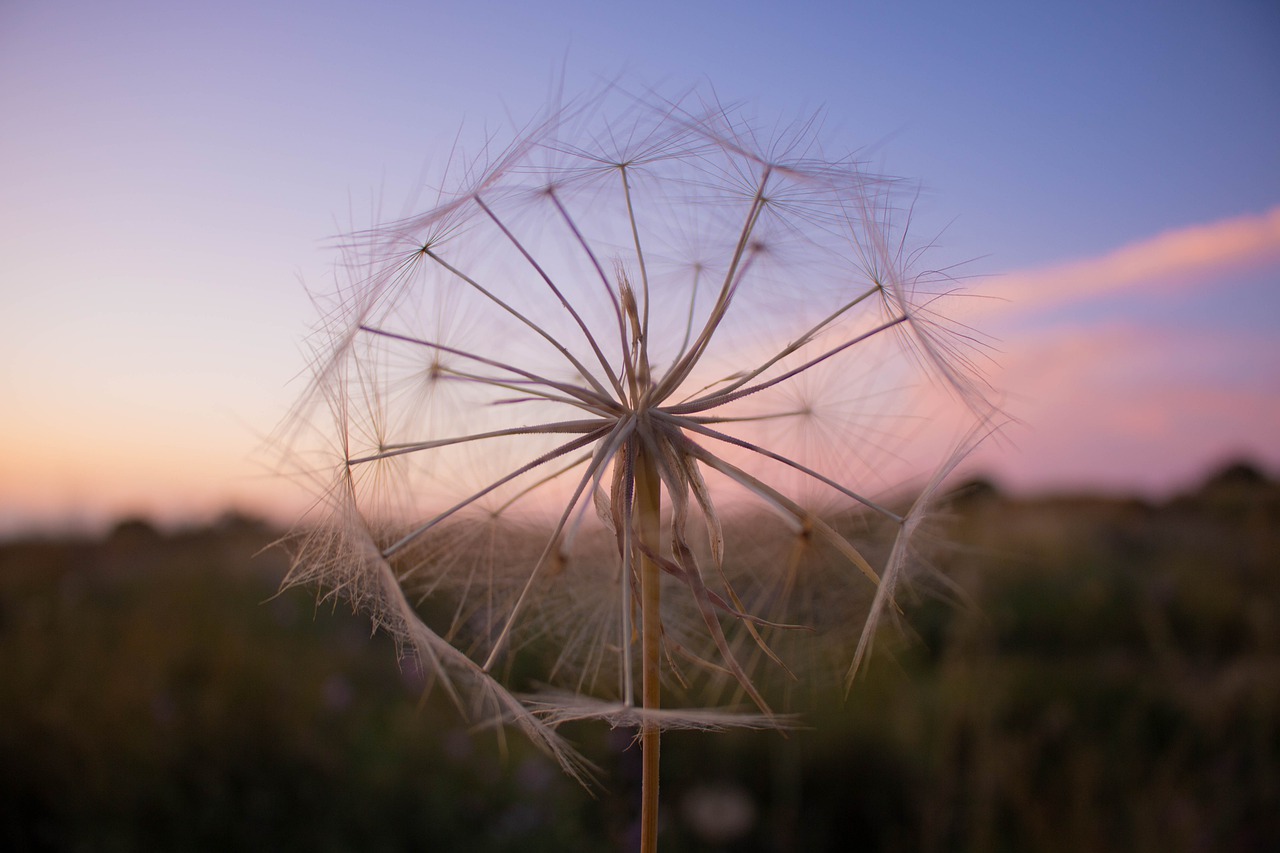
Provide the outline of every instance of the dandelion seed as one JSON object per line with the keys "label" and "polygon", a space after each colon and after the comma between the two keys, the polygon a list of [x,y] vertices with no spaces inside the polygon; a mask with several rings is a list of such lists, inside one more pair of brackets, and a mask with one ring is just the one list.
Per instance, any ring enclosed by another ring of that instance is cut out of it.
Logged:
{"label": "dandelion seed", "polygon": [[[849,159],[825,159],[811,121],[770,137],[719,104],[628,102],[616,111],[606,97],[543,122],[419,215],[360,233],[350,242],[352,280],[326,326],[312,390],[304,404],[330,417],[338,454],[315,527],[301,544],[290,581],[317,581],[369,611],[465,713],[485,721],[519,726],[579,778],[590,771],[556,731],[566,721],[594,718],[638,729],[646,759],[645,849],[655,833],[659,730],[786,724],[757,681],[765,670],[807,678],[801,645],[843,655],[838,674],[850,679],[867,653],[881,615],[891,610],[926,499],[906,509],[879,496],[893,480],[884,470],[903,444],[901,426],[883,420],[912,369],[923,368],[956,391],[980,420],[988,415],[973,373],[973,342],[937,318],[940,276],[918,273],[908,241],[894,225],[895,184]],[[897,532],[887,552],[865,552],[851,521]]]}

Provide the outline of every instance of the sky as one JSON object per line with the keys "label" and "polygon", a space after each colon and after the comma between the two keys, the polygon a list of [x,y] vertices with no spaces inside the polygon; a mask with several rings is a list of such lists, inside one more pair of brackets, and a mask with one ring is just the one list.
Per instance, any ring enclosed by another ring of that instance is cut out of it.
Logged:
{"label": "sky", "polygon": [[401,213],[424,169],[441,163],[460,127],[479,134],[534,116],[560,82],[571,95],[616,80],[634,88],[699,86],[783,120],[823,110],[823,136],[920,185],[915,228],[935,235],[938,264],[955,264],[974,295],[962,318],[993,340],[989,377],[1012,421],[1000,439],[978,450],[969,466],[1022,493],[1088,489],[1165,496],[1240,455],[1280,471],[1280,7],[1266,1],[1073,3],[702,2],[341,2],[105,3],[10,0],[0,6],[0,435],[0,533],[96,527],[137,513],[174,523],[204,519],[229,507],[288,520],[309,498],[274,467],[263,443],[297,398],[306,363],[303,342],[317,315],[308,293],[332,284],[332,237],[380,210]]}

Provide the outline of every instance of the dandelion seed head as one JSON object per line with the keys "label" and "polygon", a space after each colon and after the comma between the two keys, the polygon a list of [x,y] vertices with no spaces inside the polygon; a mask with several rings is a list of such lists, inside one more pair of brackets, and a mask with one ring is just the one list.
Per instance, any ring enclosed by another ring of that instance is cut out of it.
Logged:
{"label": "dandelion seed head", "polygon": [[[894,404],[922,371],[953,389],[980,419],[990,415],[978,378],[981,340],[944,319],[951,277],[927,270],[901,226],[896,184],[849,157],[828,158],[819,142],[819,120],[767,126],[709,99],[618,98],[615,94],[562,109],[470,163],[453,163],[430,210],[357,233],[343,244],[347,275],[316,339],[315,381],[296,421],[315,426],[340,461],[321,490],[320,519],[299,549],[291,581],[315,583],[369,612],[464,710],[520,726],[576,773],[582,769],[554,729],[567,720],[594,717],[622,724],[705,727],[783,720],[760,691],[770,670],[794,678],[855,672],[911,563],[910,537],[926,506],[894,492],[915,454],[909,411]],[[641,563],[660,573],[661,639],[665,688],[676,702],[660,711],[635,704]]]}

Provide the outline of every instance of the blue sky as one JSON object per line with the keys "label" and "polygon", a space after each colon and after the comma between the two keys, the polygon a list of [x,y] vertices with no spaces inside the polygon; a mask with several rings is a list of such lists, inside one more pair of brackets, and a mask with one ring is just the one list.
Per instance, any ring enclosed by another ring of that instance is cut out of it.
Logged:
{"label": "blue sky", "polygon": [[[1233,451],[1279,466],[1280,358],[1280,243],[1267,216],[1280,204],[1280,9],[1268,2],[1142,3],[589,3],[98,3],[13,0],[0,13],[0,390],[5,400],[0,429],[11,459],[0,465],[0,530],[97,522],[121,511],[195,517],[229,503],[260,511],[288,504],[288,484],[266,475],[253,453],[295,396],[301,340],[315,315],[300,281],[323,291],[330,276],[326,237],[367,220],[372,198],[398,215],[425,165],[439,164],[460,126],[472,137],[536,114],[560,78],[571,95],[616,79],[629,88],[713,87],[724,101],[747,101],[759,115],[787,120],[821,108],[832,147],[857,148],[883,170],[921,182],[918,228],[939,235],[938,263],[963,262],[977,292],[989,275],[1011,303],[988,319],[1006,361],[1011,410],[1025,422],[1007,446],[977,460],[1008,483],[1025,488],[1133,488],[1157,492],[1185,484]],[[1228,249],[1182,271],[1167,265],[1039,311],[1019,309],[1019,283],[1046,281],[1047,270],[1085,270],[1103,284],[1108,267],[1084,264],[1130,247],[1156,252],[1206,232]],[[1050,390],[1031,367],[1048,359],[1058,377]]]}

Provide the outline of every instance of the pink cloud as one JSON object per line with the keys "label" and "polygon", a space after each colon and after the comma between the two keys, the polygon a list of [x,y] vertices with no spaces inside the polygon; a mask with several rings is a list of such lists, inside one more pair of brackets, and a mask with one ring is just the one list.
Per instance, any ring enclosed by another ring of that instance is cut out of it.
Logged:
{"label": "pink cloud", "polygon": [[1009,342],[1004,369],[995,382],[1007,390],[1006,409],[1021,422],[1008,430],[1004,446],[983,448],[974,462],[1010,485],[1023,489],[1108,487],[1163,492],[1190,484],[1205,473],[1207,467],[1243,454],[1273,468],[1280,468],[1280,387],[1268,371],[1253,369],[1259,363],[1280,364],[1280,345],[1276,341],[1227,332],[1203,332],[1193,343],[1174,332],[1149,329],[1126,323],[1113,323],[1104,327],[1066,328]]}
{"label": "pink cloud", "polygon": [[1160,493],[1187,486],[1223,460],[1242,455],[1280,471],[1280,340],[1269,334],[1208,325],[1159,328],[1145,314],[1108,312],[1106,322],[1082,323],[1065,312],[1047,327],[1042,316],[1030,327],[1020,321],[1078,303],[1132,292],[1161,297],[1217,281],[1234,270],[1266,268],[1280,261],[1280,205],[1268,211],[1166,232],[1095,257],[1018,272],[991,281],[980,291],[999,300],[973,302],[987,309],[973,323],[978,329],[1000,327],[995,348],[1000,367],[990,373],[991,384],[1004,392],[1004,409],[1021,423],[1007,431],[1007,441],[983,448],[974,462],[1010,485],[1024,489],[1107,487]]}
{"label": "pink cloud", "polygon": [[983,295],[1005,300],[1008,311],[1039,309],[1137,288],[1166,291],[1172,287],[1185,286],[1230,269],[1249,268],[1280,260],[1280,204],[1261,214],[1246,215],[1170,231],[1123,246],[1104,255],[1018,272],[994,279],[982,288]]}

